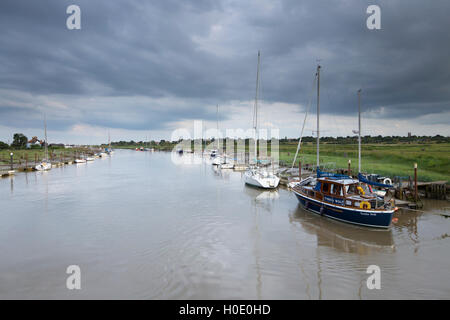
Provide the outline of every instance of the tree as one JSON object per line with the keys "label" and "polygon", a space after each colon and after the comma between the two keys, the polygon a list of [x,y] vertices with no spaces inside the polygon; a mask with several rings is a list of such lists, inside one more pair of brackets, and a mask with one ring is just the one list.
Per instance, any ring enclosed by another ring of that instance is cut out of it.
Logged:
{"label": "tree", "polygon": [[12,142],[11,146],[18,149],[22,148],[26,148],[26,147],[28,140],[26,136],[24,134],[20,133],[15,133],[13,137],[13,144]]}
{"label": "tree", "polygon": [[0,150],[9,148],[9,145],[8,144],[1,141],[0,142]]}

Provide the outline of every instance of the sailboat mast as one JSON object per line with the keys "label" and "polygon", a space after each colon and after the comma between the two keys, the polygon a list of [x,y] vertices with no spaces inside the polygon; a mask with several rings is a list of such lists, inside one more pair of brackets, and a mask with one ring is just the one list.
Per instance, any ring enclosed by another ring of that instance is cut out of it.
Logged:
{"label": "sailboat mast", "polygon": [[260,51],[258,51],[257,73],[256,82],[255,102],[254,111],[254,124],[255,150],[255,162],[257,165],[257,159],[258,155],[257,144],[258,137],[257,136],[257,127],[258,121],[257,123],[258,109],[258,101],[259,81],[260,61]]}
{"label": "sailboat mast", "polygon": [[[219,108],[217,103],[216,108],[216,119],[217,133],[217,137],[219,137],[219,125],[218,114]],[[219,139],[215,139],[217,140],[216,145],[217,147],[216,148],[219,152]]]}
{"label": "sailboat mast", "polygon": [[360,99],[361,89],[359,89],[357,93],[358,93],[358,173],[362,172],[361,171],[361,112]]}
{"label": "sailboat mast", "polygon": [[317,67],[317,169],[319,169],[319,147],[320,135],[319,125],[320,105],[320,70],[321,66],[319,64]]}
{"label": "sailboat mast", "polygon": [[48,151],[47,134],[46,117],[45,113],[44,115],[44,130],[45,140],[44,145],[45,143],[45,157],[48,162]]}

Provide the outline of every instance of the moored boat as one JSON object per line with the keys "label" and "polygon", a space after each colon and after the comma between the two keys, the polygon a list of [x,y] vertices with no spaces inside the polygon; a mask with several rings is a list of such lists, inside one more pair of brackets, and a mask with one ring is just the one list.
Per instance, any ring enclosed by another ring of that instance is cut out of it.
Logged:
{"label": "moored boat", "polygon": [[35,166],[35,170],[40,171],[46,171],[51,170],[52,166],[51,162],[48,161],[49,156],[48,153],[47,131],[46,128],[46,118],[44,114],[44,127],[45,137],[44,146],[45,150],[44,153],[44,157],[43,161],[39,164]]}
{"label": "moored boat", "polygon": [[260,53],[258,50],[257,76],[256,83],[256,88],[254,108],[253,119],[254,139],[255,161],[255,165],[247,170],[244,174],[244,180],[245,184],[260,188],[269,189],[273,189],[278,187],[280,180],[280,178],[274,174],[273,170],[271,171],[267,170],[267,168],[257,166],[260,162],[258,159],[258,136],[257,132],[258,124],[258,99],[259,85],[260,57]]}
{"label": "moored boat", "polygon": [[[361,134],[360,125],[360,109],[359,112],[359,170],[358,179],[354,179],[349,176],[324,172],[319,169],[319,143],[320,139],[319,122],[319,115],[320,70],[321,66],[319,65],[316,72],[317,86],[317,168],[316,177],[311,176],[293,185],[291,189],[298,199],[302,207],[311,212],[343,222],[364,226],[378,228],[389,228],[392,220],[393,214],[397,209],[391,199],[381,197],[372,191],[371,184],[361,175],[360,138]],[[384,187],[391,187],[386,185],[381,185]],[[359,97],[360,91],[357,92]]]}
{"label": "moored boat", "polygon": [[294,186],[292,190],[298,199],[301,205],[307,210],[323,216],[349,223],[365,226],[380,228],[388,228],[392,220],[392,216],[396,210],[392,202],[385,202],[384,199],[373,193],[371,193],[369,188],[358,180],[349,177],[328,175],[327,177],[320,177],[320,171],[318,171],[319,178],[306,179]]}
{"label": "moored boat", "polygon": [[247,170],[244,174],[244,182],[249,185],[260,188],[267,189],[274,189],[278,187],[280,180],[281,179],[271,172],[261,168],[254,167]]}

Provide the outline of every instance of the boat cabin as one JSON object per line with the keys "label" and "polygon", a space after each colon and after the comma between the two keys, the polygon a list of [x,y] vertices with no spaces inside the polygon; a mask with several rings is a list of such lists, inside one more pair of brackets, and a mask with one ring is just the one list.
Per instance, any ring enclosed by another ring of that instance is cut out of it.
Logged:
{"label": "boat cabin", "polygon": [[384,209],[384,201],[378,199],[377,195],[373,193],[368,185],[355,179],[339,179],[327,177],[316,179],[314,179],[303,185],[301,183],[294,187],[296,191],[310,198],[328,203],[339,206],[351,207],[370,210],[371,209]]}

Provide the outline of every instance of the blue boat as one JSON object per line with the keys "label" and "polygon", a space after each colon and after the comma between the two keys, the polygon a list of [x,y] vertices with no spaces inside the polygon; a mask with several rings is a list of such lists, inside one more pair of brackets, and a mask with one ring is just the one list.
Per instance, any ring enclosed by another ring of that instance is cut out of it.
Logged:
{"label": "blue boat", "polygon": [[298,199],[302,207],[311,212],[340,221],[363,226],[378,228],[389,228],[394,213],[396,209],[391,202],[386,202],[380,197],[375,194],[370,193],[370,189],[366,185],[362,184],[359,180],[348,178],[320,177],[322,178],[312,178],[306,179],[294,186],[292,190]]}
{"label": "blue boat", "polygon": [[[317,88],[317,175],[306,178],[293,186],[292,190],[298,199],[301,205],[307,210],[320,215],[344,222],[364,226],[378,228],[389,228],[392,220],[393,214],[397,209],[391,199],[381,197],[373,192],[371,185],[386,189],[393,186],[377,183],[373,183],[360,174],[358,176],[358,180],[346,175],[323,172],[319,169],[319,143],[320,139],[319,122],[319,112],[320,72],[321,66],[319,65],[316,72]],[[359,139],[359,172],[361,171],[360,148],[361,142],[360,119],[360,106],[359,108],[359,128],[358,133]],[[361,90],[358,90],[358,101],[360,101],[360,94]]]}

